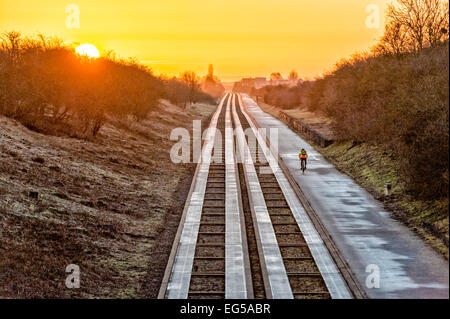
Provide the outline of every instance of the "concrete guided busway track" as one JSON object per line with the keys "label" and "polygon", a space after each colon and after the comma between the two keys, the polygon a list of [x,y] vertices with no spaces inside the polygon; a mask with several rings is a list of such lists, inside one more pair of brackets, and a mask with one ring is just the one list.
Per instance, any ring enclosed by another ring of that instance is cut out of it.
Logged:
{"label": "concrete guided busway track", "polygon": [[221,101],[213,117],[203,146],[201,161],[198,165],[169,260],[158,298],[278,298],[313,298],[317,299],[362,297],[348,277],[341,274],[342,266],[338,265],[303,207],[303,203],[291,182],[291,177],[281,168],[277,152],[267,141],[266,136],[258,130],[245,110],[240,96],[228,93]]}

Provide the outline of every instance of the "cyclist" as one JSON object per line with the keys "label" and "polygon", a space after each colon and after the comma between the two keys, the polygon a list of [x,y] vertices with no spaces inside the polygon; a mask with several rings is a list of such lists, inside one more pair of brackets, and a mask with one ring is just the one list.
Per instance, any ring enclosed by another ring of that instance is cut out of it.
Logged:
{"label": "cyclist", "polygon": [[303,148],[302,148],[299,154],[299,158],[301,162],[301,166],[303,169],[303,163],[304,165],[304,169],[306,170],[307,159],[308,157],[307,151]]}

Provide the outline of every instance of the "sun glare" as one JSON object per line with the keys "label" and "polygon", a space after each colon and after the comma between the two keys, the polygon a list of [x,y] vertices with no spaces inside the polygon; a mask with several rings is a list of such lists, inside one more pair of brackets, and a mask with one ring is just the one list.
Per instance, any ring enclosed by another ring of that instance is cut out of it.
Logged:
{"label": "sun glare", "polygon": [[87,56],[90,58],[97,58],[101,55],[100,54],[98,50],[94,45],[86,43],[81,45],[76,48],[76,53],[83,56]]}

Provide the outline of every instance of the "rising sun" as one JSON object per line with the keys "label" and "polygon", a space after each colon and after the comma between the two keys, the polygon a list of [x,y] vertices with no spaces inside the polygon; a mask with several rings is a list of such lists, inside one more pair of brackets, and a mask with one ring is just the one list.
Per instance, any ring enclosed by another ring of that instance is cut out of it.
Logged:
{"label": "rising sun", "polygon": [[86,43],[81,45],[76,48],[76,53],[80,55],[87,56],[91,58],[97,58],[101,55],[100,54],[98,50],[94,45]]}

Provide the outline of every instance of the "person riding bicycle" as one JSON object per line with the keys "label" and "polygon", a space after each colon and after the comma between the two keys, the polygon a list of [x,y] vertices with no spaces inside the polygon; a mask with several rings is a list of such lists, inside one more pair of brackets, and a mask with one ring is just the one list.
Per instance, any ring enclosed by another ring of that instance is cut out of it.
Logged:
{"label": "person riding bicycle", "polygon": [[302,148],[299,154],[299,158],[301,162],[301,167],[304,162],[304,166],[306,170],[307,159],[308,157],[307,151],[303,148]]}

